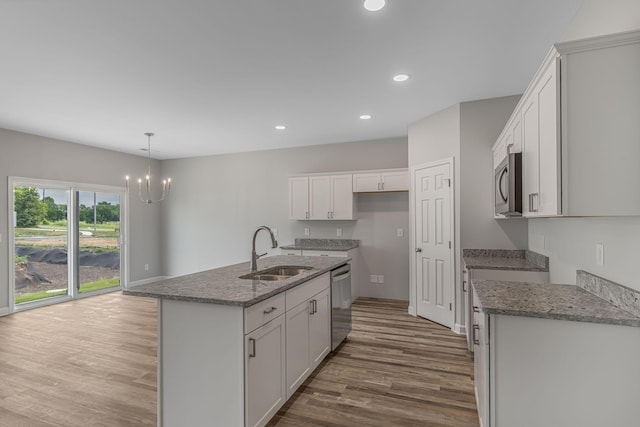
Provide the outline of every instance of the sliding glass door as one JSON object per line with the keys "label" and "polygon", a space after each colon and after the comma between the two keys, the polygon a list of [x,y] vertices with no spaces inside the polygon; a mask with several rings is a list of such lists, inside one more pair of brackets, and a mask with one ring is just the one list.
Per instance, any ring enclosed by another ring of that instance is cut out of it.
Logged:
{"label": "sliding glass door", "polygon": [[86,293],[120,286],[120,232],[121,228],[120,215],[120,195],[116,193],[88,191],[78,191],[76,195],[77,211],[77,237],[78,259],[77,268],[78,279],[78,293]]}
{"label": "sliding glass door", "polygon": [[15,260],[14,299],[17,305],[50,298],[69,295],[69,277],[68,258],[69,238],[68,213],[69,193],[68,189],[37,185],[15,185],[14,190],[14,252]]}
{"label": "sliding glass door", "polygon": [[47,181],[10,178],[13,182],[13,245],[15,260],[13,295],[14,309],[17,310],[120,289],[122,281],[121,263],[122,259],[121,243],[123,239],[122,202],[124,190],[109,187],[59,183]]}

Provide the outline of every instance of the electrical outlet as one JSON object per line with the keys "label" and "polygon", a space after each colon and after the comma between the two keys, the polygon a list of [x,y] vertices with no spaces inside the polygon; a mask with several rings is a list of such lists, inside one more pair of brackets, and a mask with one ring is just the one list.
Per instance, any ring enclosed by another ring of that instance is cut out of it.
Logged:
{"label": "electrical outlet", "polygon": [[377,283],[378,281],[378,276],[376,275],[370,275],[370,283]]}
{"label": "electrical outlet", "polygon": [[383,284],[384,282],[384,275],[378,275],[377,278],[378,283]]}
{"label": "electrical outlet", "polygon": [[144,271],[147,272],[149,271],[149,264],[144,264]]}
{"label": "electrical outlet", "polygon": [[397,228],[397,237],[402,238],[400,237],[404,237],[404,229],[402,228]]}
{"label": "electrical outlet", "polygon": [[597,242],[596,247],[596,264],[599,266],[603,267],[604,265],[604,248],[603,244]]}
{"label": "electrical outlet", "polygon": [[307,226],[305,229],[304,227],[304,234],[305,236],[309,236],[310,234],[310,230]]}
{"label": "electrical outlet", "polygon": [[336,235],[339,237],[343,235],[343,229],[341,228],[337,228],[336,231]]}

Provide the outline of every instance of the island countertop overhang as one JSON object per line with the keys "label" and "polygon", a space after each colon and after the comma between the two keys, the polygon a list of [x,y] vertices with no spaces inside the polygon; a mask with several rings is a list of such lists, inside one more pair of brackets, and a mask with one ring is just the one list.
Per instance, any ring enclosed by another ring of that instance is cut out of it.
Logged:
{"label": "island countertop overhang", "polygon": [[169,278],[123,290],[123,294],[134,296],[176,300],[192,302],[249,307],[272,296],[285,291],[330,271],[350,261],[351,258],[288,256],[282,255],[260,259],[257,270],[262,270],[276,266],[291,265],[312,267],[312,269],[303,273],[281,281],[261,281],[238,278],[249,272],[249,262],[245,262],[177,277]]}

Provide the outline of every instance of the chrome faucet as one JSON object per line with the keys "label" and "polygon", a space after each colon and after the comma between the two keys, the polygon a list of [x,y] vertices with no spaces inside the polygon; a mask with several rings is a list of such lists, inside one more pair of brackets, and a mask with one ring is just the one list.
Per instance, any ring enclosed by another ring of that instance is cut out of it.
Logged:
{"label": "chrome faucet", "polygon": [[259,256],[256,252],[256,240],[257,234],[262,230],[269,231],[272,243],[272,248],[277,248],[278,244],[273,232],[269,227],[265,226],[260,226],[255,232],[253,236],[252,247],[250,270],[251,272],[255,272],[257,269],[257,260],[268,253],[260,254]]}

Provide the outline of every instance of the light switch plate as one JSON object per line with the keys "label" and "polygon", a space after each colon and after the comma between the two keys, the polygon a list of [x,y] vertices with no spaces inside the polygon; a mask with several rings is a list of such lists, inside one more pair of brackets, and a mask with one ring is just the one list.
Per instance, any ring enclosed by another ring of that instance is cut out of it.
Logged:
{"label": "light switch plate", "polygon": [[402,238],[400,237],[404,237],[404,229],[402,228],[397,228],[397,237]]}
{"label": "light switch plate", "polygon": [[384,282],[384,275],[378,275],[377,277],[378,283],[383,284]]}
{"label": "light switch plate", "polygon": [[376,275],[370,275],[370,283],[377,283],[378,281],[378,276]]}
{"label": "light switch plate", "polygon": [[337,228],[336,231],[336,235],[339,237],[343,235],[343,229],[341,228]]}
{"label": "light switch plate", "polygon": [[308,228],[304,228],[304,234],[305,236],[309,236],[310,234],[310,229]]}

